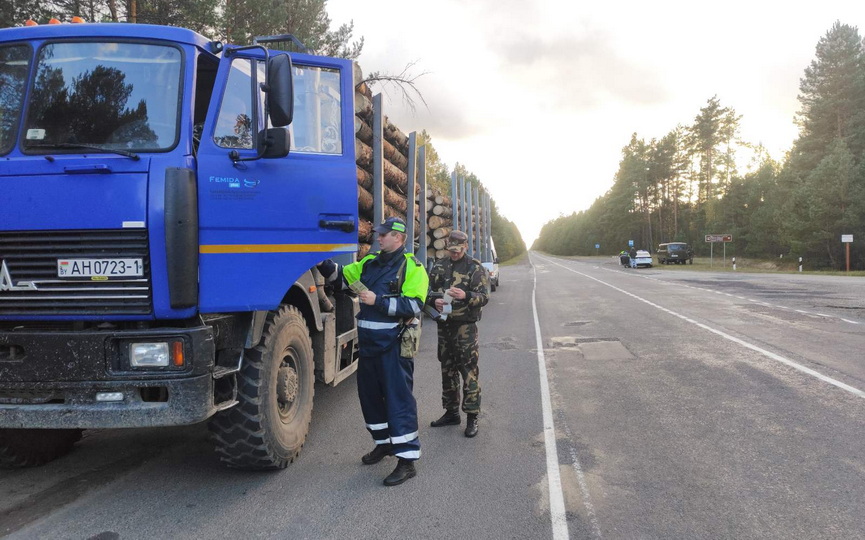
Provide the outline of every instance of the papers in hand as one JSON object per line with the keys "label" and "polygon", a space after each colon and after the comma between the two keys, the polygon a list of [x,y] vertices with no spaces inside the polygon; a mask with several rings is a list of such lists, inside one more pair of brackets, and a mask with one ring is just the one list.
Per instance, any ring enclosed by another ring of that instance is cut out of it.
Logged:
{"label": "papers in hand", "polygon": [[359,280],[358,280],[350,284],[349,283],[349,288],[354,292],[359,294],[360,293],[368,290],[368,288]]}
{"label": "papers in hand", "polygon": [[441,320],[447,320],[448,316],[452,311],[452,305],[453,297],[446,291],[445,291],[442,298],[444,305],[441,314]]}

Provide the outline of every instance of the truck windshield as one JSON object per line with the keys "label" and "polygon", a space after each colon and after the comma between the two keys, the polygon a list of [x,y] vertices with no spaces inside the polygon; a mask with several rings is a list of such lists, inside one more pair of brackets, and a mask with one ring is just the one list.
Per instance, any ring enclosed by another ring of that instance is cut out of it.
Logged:
{"label": "truck windshield", "polygon": [[177,138],[177,122],[180,98],[181,51],[175,47],[138,43],[114,42],[65,42],[47,44],[41,48],[37,56],[35,77],[27,116],[24,149],[43,152],[83,145],[110,150],[134,149],[139,150],[158,150],[172,148]]}
{"label": "truck windshield", "polygon": [[0,154],[6,154],[14,145],[16,132],[22,109],[24,92],[30,59],[30,51],[29,47],[22,45],[0,47]]}

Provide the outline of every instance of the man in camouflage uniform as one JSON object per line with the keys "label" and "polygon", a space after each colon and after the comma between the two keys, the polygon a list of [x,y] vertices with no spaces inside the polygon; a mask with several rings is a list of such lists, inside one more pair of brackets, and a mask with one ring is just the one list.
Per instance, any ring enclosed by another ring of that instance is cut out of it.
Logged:
{"label": "man in camouflage uniform", "polygon": [[481,400],[481,390],[478,378],[479,347],[477,322],[481,317],[481,309],[489,300],[489,278],[481,262],[467,255],[467,236],[463,231],[454,230],[449,235],[447,245],[450,255],[436,261],[430,273],[430,290],[434,293],[444,293],[446,298],[436,297],[433,302],[435,309],[443,315],[438,321],[438,355],[442,372],[442,404],[446,411],[444,416],[430,423],[432,427],[460,424],[460,380],[462,376],[462,409],[467,415],[466,437],[473,437],[477,434]]}

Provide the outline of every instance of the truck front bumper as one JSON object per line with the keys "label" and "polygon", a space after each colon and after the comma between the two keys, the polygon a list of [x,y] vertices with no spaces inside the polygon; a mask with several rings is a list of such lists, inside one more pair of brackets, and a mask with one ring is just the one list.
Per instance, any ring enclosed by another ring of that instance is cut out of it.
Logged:
{"label": "truck front bumper", "polygon": [[[58,397],[46,403],[0,404],[0,428],[80,428],[84,429],[171,426],[197,423],[213,415],[216,409],[213,403],[213,380],[210,374],[188,379],[169,381],[123,381],[101,382],[97,385],[91,382],[54,384],[50,385],[4,385],[0,393],[8,395],[50,395]],[[96,395],[122,394],[122,401],[102,402],[97,400]],[[166,401],[146,401],[148,394]]]}
{"label": "truck front bumper", "polygon": [[[200,326],[192,328],[170,328],[118,331],[50,331],[22,328],[0,331],[0,352],[14,350],[17,354],[0,355],[0,428],[37,428],[48,429],[71,428],[116,428],[185,425],[201,421],[215,414],[213,369],[215,356],[212,332],[209,327]],[[185,354],[184,366],[160,370],[132,369],[125,358],[130,343],[160,341],[182,341]]]}

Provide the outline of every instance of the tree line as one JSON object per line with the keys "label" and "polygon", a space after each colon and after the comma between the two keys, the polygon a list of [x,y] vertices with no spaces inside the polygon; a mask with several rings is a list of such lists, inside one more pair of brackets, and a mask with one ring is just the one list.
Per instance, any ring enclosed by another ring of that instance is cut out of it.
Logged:
{"label": "tree line", "polygon": [[[492,236],[499,260],[505,261],[520,255],[526,251],[526,245],[516,225],[501,214],[492,196],[490,201],[491,211],[491,222]],[[431,137],[424,129],[418,137],[418,145],[426,145],[425,153],[427,176],[427,183],[430,189],[434,189],[443,194],[451,195],[451,171],[439,156],[432,143]],[[468,170],[464,165],[457,163],[452,171],[466,180],[467,184],[482,191],[489,192],[477,176]]]}
{"label": "tree line", "polygon": [[845,246],[841,243],[842,235],[852,235],[851,268],[865,269],[865,250],[860,247],[865,240],[865,47],[856,27],[836,22],[817,43],[815,57],[805,70],[799,86],[798,137],[782,161],[773,160],[765,149],[742,140],[739,132],[741,115],[713,95],[689,125],[679,125],[660,139],[645,140],[634,133],[626,145],[612,187],[586,210],[546,222],[533,248],[561,255],[595,255],[597,243],[605,254],[619,253],[631,238],[639,248],[654,251],[659,242],[688,241],[698,254],[709,254],[705,234],[733,234],[733,244],[727,246],[727,254],[759,258],[789,256],[806,258],[810,266],[840,269],[845,266]]}

